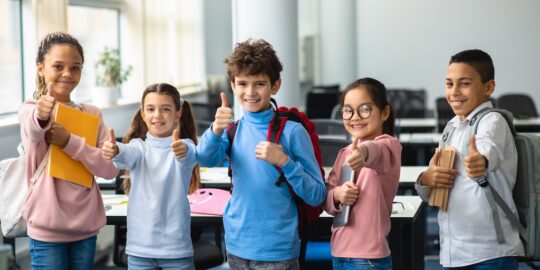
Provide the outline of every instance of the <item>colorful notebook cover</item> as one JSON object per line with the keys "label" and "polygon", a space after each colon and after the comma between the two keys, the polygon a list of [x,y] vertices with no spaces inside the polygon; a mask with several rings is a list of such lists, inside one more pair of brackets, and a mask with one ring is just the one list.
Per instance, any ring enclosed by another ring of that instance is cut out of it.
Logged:
{"label": "colorful notebook cover", "polygon": [[230,199],[231,195],[228,191],[220,189],[204,188],[197,189],[193,194],[188,196],[189,201],[192,213],[216,215],[222,216],[229,199]]}
{"label": "colorful notebook cover", "polygon": [[[54,121],[63,125],[65,129],[72,133],[85,138],[88,145],[95,147],[97,140],[99,124],[100,119],[96,116],[62,104],[57,103],[56,109],[56,113]],[[60,147],[56,145],[51,145],[51,153],[49,161],[49,172],[50,176],[60,179],[68,181],[90,188],[92,187],[93,179],[93,175],[84,166],[81,162],[71,159],[71,157],[64,153]]]}

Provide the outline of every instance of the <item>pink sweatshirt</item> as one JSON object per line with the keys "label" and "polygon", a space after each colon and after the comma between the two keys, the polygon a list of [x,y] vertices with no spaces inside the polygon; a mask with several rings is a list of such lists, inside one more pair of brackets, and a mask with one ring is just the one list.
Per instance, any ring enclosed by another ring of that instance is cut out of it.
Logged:
{"label": "pink sweatshirt", "polygon": [[[34,239],[47,242],[69,242],[84,239],[97,234],[100,228],[104,226],[106,222],[105,212],[99,188],[95,181],[90,189],[67,181],[51,178],[45,169],[38,179],[31,195],[27,199],[22,213],[28,224],[28,235]],[[83,110],[99,117],[100,119],[97,147],[87,145],[84,138],[71,134],[69,141],[63,151],[74,159],[83,163],[88,170],[97,176],[109,179],[114,178],[118,172],[111,161],[103,159],[101,153],[101,145],[108,139],[107,130],[101,118],[101,113],[98,108],[85,104]],[[19,119],[21,130],[21,138],[26,153],[27,169],[27,179],[28,183],[49,148],[43,136],[53,123],[51,119],[43,129],[38,122],[36,106],[36,101],[31,100],[24,103],[19,111]],[[64,104],[73,107],[77,107],[72,101]],[[54,111],[50,118],[54,120]]]}
{"label": "pink sweatshirt", "polygon": [[[373,141],[365,141],[360,143],[368,147],[368,158],[355,181],[359,191],[359,198],[350,210],[349,223],[345,226],[336,229],[332,228],[331,251],[333,257],[371,259],[388,257],[390,251],[386,239],[391,227],[391,214],[393,201],[398,187],[399,181],[401,157],[401,146],[397,138],[387,135],[377,136]],[[328,190],[326,202],[323,207],[329,214],[334,215],[342,208],[336,209],[333,198],[335,186],[339,183],[342,165],[346,162],[347,147],[339,152],[333,168],[328,177]]]}

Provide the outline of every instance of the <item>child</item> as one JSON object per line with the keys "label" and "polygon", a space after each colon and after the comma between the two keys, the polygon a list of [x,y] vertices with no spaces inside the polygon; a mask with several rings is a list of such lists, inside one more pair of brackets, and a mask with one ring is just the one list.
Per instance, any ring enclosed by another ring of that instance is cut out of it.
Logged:
{"label": "child", "polygon": [[[386,87],[380,82],[371,78],[364,78],[351,83],[340,96],[340,111],[345,129],[354,137],[353,143],[339,152],[331,172],[328,177],[328,192],[324,208],[329,214],[334,215],[341,211],[343,205],[351,205],[348,224],[344,226],[332,229],[331,245],[333,260],[333,269],[392,269],[392,262],[389,248],[386,238],[390,230],[391,224],[390,220],[393,202],[399,183],[401,156],[401,146],[398,140],[394,137],[394,116],[386,96]],[[349,166],[355,173],[355,182],[346,182],[340,186],[341,170],[342,166]]]}
{"label": "child", "polygon": [[[450,188],[447,211],[439,211],[438,217],[441,242],[440,261],[445,269],[517,269],[517,261],[515,257],[524,255],[524,250],[517,231],[499,208],[498,218],[494,218],[489,204],[482,189],[477,180],[486,173],[489,184],[493,186],[512,210],[517,213],[512,197],[512,191],[516,180],[517,152],[510,130],[503,116],[498,113],[490,113],[481,119],[476,135],[471,136],[469,123],[476,113],[484,108],[491,107],[490,96],[495,88],[494,69],[491,57],[481,50],[465,50],[451,57],[446,77],[446,98],[456,116],[449,121],[447,125],[455,127],[452,137],[448,143],[456,149],[455,169],[446,169],[435,165],[440,155],[439,150],[435,153],[427,170],[420,175],[416,187],[420,196],[427,201],[432,187]],[[493,221],[500,222],[502,231],[503,243],[499,243]],[[469,141],[468,153],[463,152],[462,148]]]}
{"label": "child", "polygon": [[[118,171],[111,162],[101,158],[101,146],[107,139],[106,127],[101,119],[100,109],[87,104],[77,104],[71,101],[70,95],[79,82],[84,59],[82,47],[74,37],[64,33],[52,33],[45,36],[40,43],[36,60],[37,72],[37,88],[34,93],[34,100],[26,101],[19,110],[19,120],[21,128],[21,140],[26,151],[27,169],[27,182],[32,177],[51,144],[60,146],[66,154],[82,163],[93,175],[108,179],[116,177]],[[33,189],[26,201],[23,214],[28,226],[29,246],[32,269],[93,269],[97,233],[106,223],[105,212],[99,188],[95,182],[88,188],[66,181],[55,179],[44,173],[39,176]],[[56,102],[93,114],[100,118],[97,147],[89,146],[84,139],[65,130],[62,125],[53,121],[55,116],[54,107]]]}
{"label": "child", "polygon": [[110,140],[104,143],[102,150],[104,158],[111,159],[118,168],[129,170],[131,180],[127,219],[127,239],[128,269],[194,269],[193,260],[193,251],[190,232],[191,220],[190,208],[187,194],[197,188],[200,181],[196,162],[195,145],[197,141],[195,124],[189,103],[181,99],[176,87],[165,83],[149,85],[143,93],[140,109],[135,115],[128,133],[125,137],[126,144],[116,143],[114,133],[110,129]]}
{"label": "child", "polygon": [[271,96],[277,93],[281,86],[280,73],[282,66],[272,46],[264,40],[249,40],[238,44],[233,52],[225,61],[236,101],[243,107],[243,117],[239,120],[232,149],[229,149],[229,141],[226,130],[233,118],[225,93],[221,93],[222,105],[217,111],[215,120],[212,125],[201,137],[201,143],[197,147],[197,157],[202,166],[216,166],[228,155],[233,171],[232,180],[234,187],[231,198],[225,210],[223,218],[229,266],[233,269],[298,269],[298,258],[300,248],[297,207],[288,186],[274,184],[280,175],[275,166],[279,166],[296,193],[309,205],[319,205],[323,202],[326,190],[321,173],[314,155],[308,133],[299,123],[287,121],[279,144],[267,142],[268,127],[275,114],[270,102]]}

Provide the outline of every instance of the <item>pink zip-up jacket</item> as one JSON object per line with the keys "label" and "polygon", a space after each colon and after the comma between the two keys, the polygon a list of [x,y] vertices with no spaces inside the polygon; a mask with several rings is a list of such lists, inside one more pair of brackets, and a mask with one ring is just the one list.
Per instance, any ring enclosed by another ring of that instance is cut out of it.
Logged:
{"label": "pink zip-up jacket", "polygon": [[[333,257],[371,259],[388,257],[390,250],[386,239],[391,227],[391,216],[393,200],[397,191],[399,180],[402,148],[397,138],[387,135],[381,135],[370,141],[366,141],[359,143],[366,146],[368,150],[368,157],[363,168],[359,172],[355,182],[359,190],[359,198],[351,208],[348,224],[336,229],[332,227],[331,248],[331,253]],[[328,177],[328,189],[327,198],[323,207],[329,214],[334,215],[341,210],[341,205],[336,208],[334,201],[334,188],[338,185],[341,175],[341,167],[346,161],[348,148],[346,147],[339,152],[332,170]]]}
{"label": "pink zip-up jacket", "polygon": [[[27,235],[33,239],[48,242],[67,242],[76,241],[96,235],[106,222],[105,210],[99,188],[95,181],[90,189],[67,181],[51,178],[45,169],[38,178],[31,194],[27,198],[23,211],[23,216],[27,222]],[[118,170],[113,164],[111,160],[102,159],[101,146],[108,139],[107,130],[101,118],[101,113],[98,108],[84,103],[80,108],[100,118],[97,147],[92,147],[85,143],[85,139],[76,135],[72,134],[63,151],[76,160],[82,162],[87,169],[96,176],[108,179],[114,178],[118,174]],[[50,127],[54,118],[54,111],[45,127],[41,127],[37,117],[36,101],[32,100],[24,103],[19,111],[19,119],[21,131],[21,138],[25,152],[25,156],[27,163],[27,185],[47,151],[49,146],[45,140],[45,133]],[[79,108],[74,102],[62,103],[72,107]]]}

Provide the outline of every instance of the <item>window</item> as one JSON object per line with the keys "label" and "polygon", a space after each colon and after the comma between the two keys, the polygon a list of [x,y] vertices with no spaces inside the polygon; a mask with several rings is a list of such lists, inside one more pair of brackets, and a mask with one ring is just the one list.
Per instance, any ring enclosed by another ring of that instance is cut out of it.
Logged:
{"label": "window", "polygon": [[94,69],[95,63],[100,52],[106,47],[119,49],[119,24],[120,10],[116,8],[109,8],[73,5],[69,5],[68,10],[68,32],[79,40],[83,48],[85,59],[80,83],[72,94],[74,100],[81,101],[87,101],[91,100],[91,92],[95,85],[95,74]]}
{"label": "window", "polygon": [[0,114],[3,114],[17,111],[23,100],[23,81],[21,43],[21,2],[17,0],[10,0],[6,1],[0,1]]}

